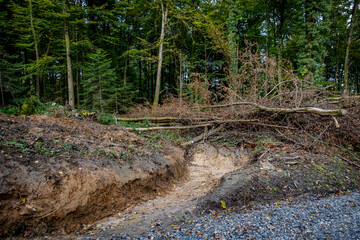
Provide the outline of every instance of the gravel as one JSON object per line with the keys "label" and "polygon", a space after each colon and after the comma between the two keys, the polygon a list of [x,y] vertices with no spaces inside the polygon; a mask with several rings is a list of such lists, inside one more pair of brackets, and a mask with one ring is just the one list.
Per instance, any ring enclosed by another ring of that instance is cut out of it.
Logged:
{"label": "gravel", "polygon": [[161,226],[156,226],[148,232],[134,238],[124,234],[119,235],[115,234],[106,237],[100,233],[96,236],[89,236],[89,239],[199,239],[360,239],[360,193],[355,192],[344,195],[335,195],[320,199],[308,196],[291,201],[287,201],[257,206],[256,209],[250,210],[213,212],[197,219],[176,225],[172,225],[170,231],[166,230]]}

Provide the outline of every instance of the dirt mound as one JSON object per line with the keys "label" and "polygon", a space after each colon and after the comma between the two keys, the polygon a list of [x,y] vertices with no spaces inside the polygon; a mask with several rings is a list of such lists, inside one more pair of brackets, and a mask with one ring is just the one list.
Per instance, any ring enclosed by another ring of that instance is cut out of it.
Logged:
{"label": "dirt mound", "polygon": [[26,117],[9,116],[0,114],[0,217],[0,236],[22,233],[26,236],[62,229],[68,233],[81,228],[85,225],[144,200],[152,199],[169,188],[171,182],[184,176],[186,172],[182,150],[166,143],[159,146],[153,147],[144,140],[135,135],[116,126],[105,126],[89,121],[64,118],[55,118],[37,115]]}
{"label": "dirt mound", "polygon": [[295,197],[305,194],[311,194],[321,196],[333,193],[338,193],[355,190],[360,191],[360,172],[354,165],[350,165],[336,157],[331,158],[322,154],[314,154],[301,150],[294,151],[289,147],[281,149],[271,148],[263,152],[258,159],[254,159],[255,163],[227,174],[222,178],[220,184],[209,194],[205,196],[199,201],[198,210],[206,212],[216,210],[224,210],[224,202],[227,209],[231,208],[234,210],[255,207],[258,203],[269,202],[276,200],[290,200]]}

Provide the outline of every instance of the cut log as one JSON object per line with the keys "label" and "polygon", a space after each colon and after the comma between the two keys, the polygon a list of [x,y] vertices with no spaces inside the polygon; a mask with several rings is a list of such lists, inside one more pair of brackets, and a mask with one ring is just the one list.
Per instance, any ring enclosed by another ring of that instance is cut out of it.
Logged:
{"label": "cut log", "polygon": [[331,116],[342,116],[347,114],[347,111],[344,109],[329,109],[331,110],[326,109],[322,109],[313,107],[295,108],[270,108],[258,105],[259,106],[256,106],[257,111],[262,111],[280,113],[311,113],[320,115]]}
{"label": "cut log", "polygon": [[212,124],[230,123],[248,123],[259,122],[259,120],[257,119],[248,119],[250,120],[244,119],[232,119],[230,120],[215,120],[205,121],[197,124],[205,123]]}
{"label": "cut log", "polygon": [[117,118],[116,117],[117,121],[130,122],[141,122],[145,121],[154,122],[186,122],[190,121],[193,122],[197,122],[213,120],[212,118],[185,118],[167,117],[142,117],[138,118]]}
{"label": "cut log", "polygon": [[132,127],[124,128],[127,130],[142,131],[146,131],[163,130],[174,130],[189,129],[196,128],[205,127],[213,125],[214,124],[202,124],[202,125],[184,126],[176,126],[158,127],[140,128],[130,128]]}

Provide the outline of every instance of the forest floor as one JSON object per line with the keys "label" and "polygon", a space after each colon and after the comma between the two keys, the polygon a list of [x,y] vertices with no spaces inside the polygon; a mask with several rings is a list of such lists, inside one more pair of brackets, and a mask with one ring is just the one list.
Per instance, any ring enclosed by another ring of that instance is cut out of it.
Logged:
{"label": "forest floor", "polygon": [[57,239],[68,239],[95,238],[99,234],[106,238],[114,235],[139,236],[157,227],[174,228],[181,222],[185,222],[202,214],[214,211],[233,211],[249,208],[256,208],[256,204],[282,200],[291,200],[305,194],[324,196],[331,193],[342,193],[360,190],[360,173],[357,162],[349,163],[333,152],[321,151],[316,152],[296,147],[292,143],[264,134],[254,134],[233,145],[232,141],[211,142],[203,141],[186,149],[166,139],[155,140],[141,137],[118,126],[106,126],[87,120],[62,117],[56,118],[43,115],[19,116],[0,115],[0,197],[0,234],[5,237],[43,237]]}

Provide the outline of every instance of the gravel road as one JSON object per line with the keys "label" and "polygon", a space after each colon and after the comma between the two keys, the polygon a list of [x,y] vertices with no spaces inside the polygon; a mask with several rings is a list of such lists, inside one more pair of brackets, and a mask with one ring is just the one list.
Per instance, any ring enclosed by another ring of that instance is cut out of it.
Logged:
{"label": "gravel road", "polygon": [[[335,195],[324,198],[304,197],[291,201],[278,202],[270,204],[257,206],[255,210],[243,210],[236,212],[215,212],[201,217],[195,220],[180,224],[171,226],[172,230],[166,230],[161,226],[156,226],[143,235],[135,238],[136,239],[356,239],[360,239],[360,193],[354,192],[339,196]],[[82,236],[86,239],[134,239],[126,234],[119,235],[114,233],[110,235],[100,232],[95,235],[89,236]]]}

